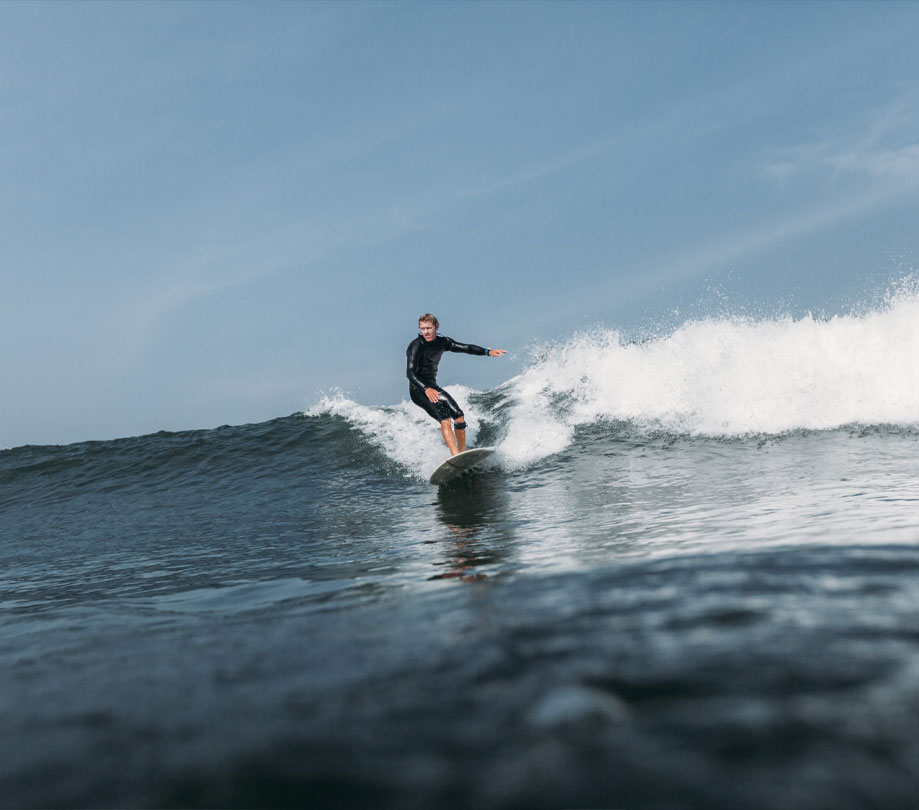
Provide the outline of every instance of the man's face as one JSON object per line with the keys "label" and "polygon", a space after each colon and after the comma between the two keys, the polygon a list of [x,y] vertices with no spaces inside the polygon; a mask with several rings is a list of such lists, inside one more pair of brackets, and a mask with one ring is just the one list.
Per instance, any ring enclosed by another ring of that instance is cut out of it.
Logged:
{"label": "man's face", "polygon": [[419,322],[419,330],[425,341],[430,342],[434,340],[436,336],[436,329],[433,323],[427,322]]}

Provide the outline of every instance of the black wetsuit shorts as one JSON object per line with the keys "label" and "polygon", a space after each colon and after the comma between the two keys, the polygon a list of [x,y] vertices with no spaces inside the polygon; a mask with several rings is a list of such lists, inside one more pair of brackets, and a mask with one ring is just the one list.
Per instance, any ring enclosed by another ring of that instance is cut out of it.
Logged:
{"label": "black wetsuit shorts", "polygon": [[463,418],[463,412],[450,394],[442,388],[436,385],[430,386],[439,392],[440,398],[438,402],[431,402],[427,397],[424,391],[411,384],[410,389],[410,397],[415,404],[422,408],[433,418],[439,422],[451,419],[457,420]]}

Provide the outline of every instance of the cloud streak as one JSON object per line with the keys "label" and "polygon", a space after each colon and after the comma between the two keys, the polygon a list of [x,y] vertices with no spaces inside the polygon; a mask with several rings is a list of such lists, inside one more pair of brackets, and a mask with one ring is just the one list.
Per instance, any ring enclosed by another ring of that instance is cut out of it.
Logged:
{"label": "cloud streak", "polygon": [[765,176],[785,183],[802,179],[815,179],[824,183],[853,181],[858,182],[874,179],[888,184],[891,192],[915,187],[919,178],[919,140],[915,137],[919,126],[919,95],[910,93],[894,101],[879,111],[860,133],[846,141],[825,140],[806,144],[800,144],[774,152],[778,159],[764,163],[761,173]]}
{"label": "cloud streak", "polygon": [[635,273],[630,288],[634,293],[646,293],[655,288],[706,272],[718,271],[729,263],[770,249],[788,241],[861,217],[869,216],[877,210],[911,201],[919,189],[919,142],[911,138],[919,121],[919,97],[913,94],[895,100],[863,128],[863,133],[847,142],[817,142],[799,145],[783,150],[782,158],[764,163],[757,173],[784,188],[792,187],[796,194],[804,183],[816,190],[820,200],[807,206],[800,206],[765,223],[738,229],[691,249],[656,257],[644,271]]}

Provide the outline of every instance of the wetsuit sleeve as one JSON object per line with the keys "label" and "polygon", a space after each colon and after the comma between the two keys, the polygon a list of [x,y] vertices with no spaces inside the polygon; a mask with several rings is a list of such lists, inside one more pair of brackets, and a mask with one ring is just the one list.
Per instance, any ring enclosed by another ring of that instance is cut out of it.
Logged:
{"label": "wetsuit sleeve", "polygon": [[477,345],[460,343],[450,338],[445,338],[448,342],[446,347],[448,351],[482,356],[487,354],[488,350],[487,349]]}
{"label": "wetsuit sleeve", "polygon": [[411,384],[415,385],[423,390],[428,387],[417,375],[420,351],[419,345],[417,340],[411,342],[407,349],[407,366],[406,375]]}

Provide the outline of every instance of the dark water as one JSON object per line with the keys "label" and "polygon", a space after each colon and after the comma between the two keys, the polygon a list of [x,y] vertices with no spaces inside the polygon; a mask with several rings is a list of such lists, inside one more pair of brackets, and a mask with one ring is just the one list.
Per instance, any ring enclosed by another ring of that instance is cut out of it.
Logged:
{"label": "dark water", "polygon": [[[914,808],[919,777],[919,431],[892,425],[728,438],[696,437],[599,419],[576,427],[565,448],[523,465],[506,452],[497,465],[437,490],[400,460],[405,452],[353,420],[326,412],[250,426],[56,447],[29,447],[0,452],[0,805],[7,807],[393,807]],[[470,396],[479,442],[502,444],[510,430],[501,394]],[[423,457],[435,426],[413,426]]]}

